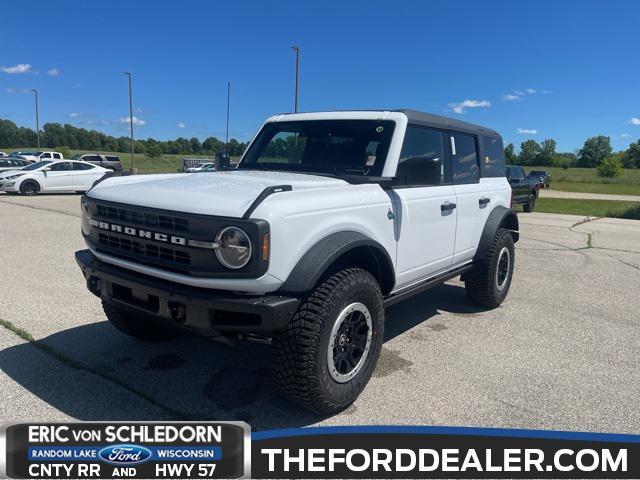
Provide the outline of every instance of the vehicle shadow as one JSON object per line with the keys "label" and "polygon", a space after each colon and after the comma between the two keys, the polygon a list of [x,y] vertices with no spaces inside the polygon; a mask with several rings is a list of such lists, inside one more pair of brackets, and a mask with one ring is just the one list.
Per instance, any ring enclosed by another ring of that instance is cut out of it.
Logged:
{"label": "vehicle shadow", "polygon": [[[107,321],[83,325],[56,333],[37,342],[36,346],[48,355],[33,355],[33,344],[22,344],[0,351],[0,370],[42,400],[68,415],[81,420],[107,420],[111,419],[152,420],[158,417],[158,404],[166,413],[166,418],[182,420],[245,420],[256,430],[303,426],[316,423],[325,418],[294,406],[280,395],[270,380],[269,346],[247,341],[235,348],[188,336],[154,344],[138,342],[117,332]],[[388,308],[385,341],[390,340],[433,318],[440,310],[463,313],[473,313],[478,311],[468,306],[463,287],[447,284]],[[121,395],[124,388],[149,401],[150,409],[132,408],[124,411],[121,404],[97,410],[94,406],[96,389],[77,380],[83,378],[82,382],[100,382],[104,396]],[[53,361],[68,365],[61,370],[70,374],[70,378],[53,378],[49,373]],[[384,369],[386,360],[382,356],[378,368]],[[79,370],[85,373],[82,377],[72,376]]]}

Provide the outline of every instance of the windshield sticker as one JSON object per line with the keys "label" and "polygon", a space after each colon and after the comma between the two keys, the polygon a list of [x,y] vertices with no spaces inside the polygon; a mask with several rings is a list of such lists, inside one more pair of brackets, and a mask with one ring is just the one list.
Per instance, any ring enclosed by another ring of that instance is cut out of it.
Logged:
{"label": "windshield sticker", "polygon": [[379,126],[376,128],[376,132],[379,133],[383,132],[384,128],[383,126]]}
{"label": "windshield sticker", "polygon": [[366,162],[366,166],[370,167],[374,165],[375,164],[376,156],[374,155],[368,155],[367,158]]}

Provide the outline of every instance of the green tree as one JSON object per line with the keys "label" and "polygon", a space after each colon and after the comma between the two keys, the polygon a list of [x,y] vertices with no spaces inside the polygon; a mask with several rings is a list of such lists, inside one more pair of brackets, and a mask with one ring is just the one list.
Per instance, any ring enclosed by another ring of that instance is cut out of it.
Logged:
{"label": "green tree", "polygon": [[637,142],[630,144],[629,148],[623,153],[622,157],[622,161],[624,168],[640,168],[640,139]]}
{"label": "green tree", "polygon": [[620,158],[616,156],[609,156],[603,160],[598,164],[596,168],[599,175],[605,177],[613,177],[619,175],[622,169],[622,166]]}
{"label": "green tree", "polygon": [[149,146],[146,149],[145,155],[150,158],[157,158],[162,157],[163,151],[159,144],[153,144]]}
{"label": "green tree", "polygon": [[520,165],[529,165],[527,166],[535,165],[538,158],[538,156],[541,152],[541,146],[533,138],[521,143],[521,150],[518,158]]}
{"label": "green tree", "polygon": [[541,144],[541,150],[538,156],[536,164],[542,166],[550,166],[553,164],[553,160],[556,154],[556,141],[553,139],[545,139]]}
{"label": "green tree", "polygon": [[504,149],[505,161],[507,165],[513,165],[516,163],[517,159],[517,155],[515,152],[515,147],[513,143],[509,143]]}
{"label": "green tree", "polygon": [[612,155],[612,149],[610,141],[610,137],[600,135],[598,136],[589,138],[585,141],[584,145],[578,154],[578,166],[581,167],[592,168],[597,166],[606,159]]}

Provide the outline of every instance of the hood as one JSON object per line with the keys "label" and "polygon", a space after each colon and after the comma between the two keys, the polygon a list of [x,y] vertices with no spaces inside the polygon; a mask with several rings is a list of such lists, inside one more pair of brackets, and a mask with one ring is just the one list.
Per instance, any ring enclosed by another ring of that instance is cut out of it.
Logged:
{"label": "hood", "polygon": [[347,185],[346,181],[320,176],[285,172],[236,170],[221,172],[202,172],[190,174],[175,174],[143,175],[120,177],[112,177],[100,183],[88,192],[88,196],[92,198],[139,206],[192,213],[236,217],[241,217],[262,191],[269,186],[291,185],[293,190],[329,188]]}

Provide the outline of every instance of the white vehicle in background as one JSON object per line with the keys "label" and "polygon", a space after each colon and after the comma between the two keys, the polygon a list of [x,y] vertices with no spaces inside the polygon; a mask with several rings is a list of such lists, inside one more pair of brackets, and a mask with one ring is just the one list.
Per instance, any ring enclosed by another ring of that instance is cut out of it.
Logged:
{"label": "white vehicle in background", "polygon": [[106,174],[113,173],[109,170],[87,162],[75,161],[56,161],[46,160],[31,164],[19,170],[12,170],[0,174],[0,191],[29,195],[33,195],[43,192],[54,192],[67,191],[86,192],[99,180]]}
{"label": "white vehicle in background", "polygon": [[186,168],[186,172],[189,173],[201,172],[206,171],[215,171],[215,163],[206,163],[196,167],[192,167]]}
{"label": "white vehicle in background", "polygon": [[13,152],[18,154],[22,158],[29,161],[38,162],[44,160],[60,160],[64,158],[62,154],[58,152],[48,151],[39,151],[35,152]]}
{"label": "white vehicle in background", "polygon": [[0,150],[0,158],[3,158],[8,156],[5,152],[1,152]]}
{"label": "white vehicle in background", "polygon": [[32,163],[24,159],[16,158],[4,157],[0,156],[0,172],[4,172],[14,170],[19,170],[26,166],[30,165]]}

